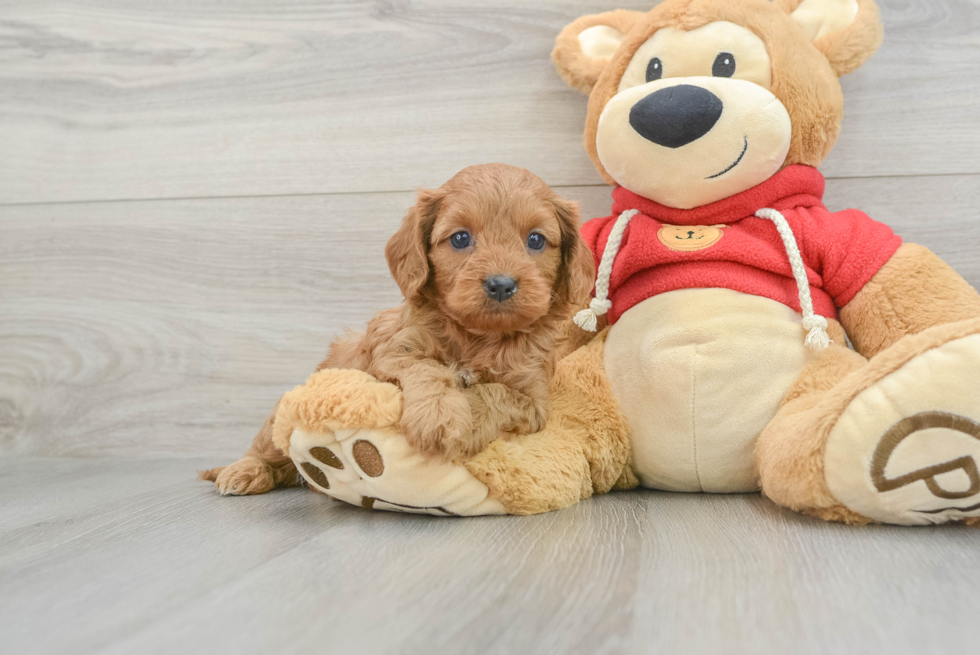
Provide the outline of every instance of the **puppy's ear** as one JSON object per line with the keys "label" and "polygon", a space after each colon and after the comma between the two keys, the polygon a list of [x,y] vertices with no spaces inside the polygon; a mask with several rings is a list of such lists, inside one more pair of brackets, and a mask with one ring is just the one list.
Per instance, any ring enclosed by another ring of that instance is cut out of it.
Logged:
{"label": "puppy's ear", "polygon": [[565,27],[557,38],[552,58],[560,75],[569,85],[587,95],[591,92],[597,80],[633,26],[646,13],[636,11],[616,10],[608,12],[581,17]]}
{"label": "puppy's ear", "polygon": [[570,202],[556,196],[552,201],[561,231],[561,244],[562,266],[556,288],[557,293],[567,307],[576,308],[587,304],[595,281],[595,267],[593,254],[579,233],[581,224],[579,205],[575,202]]}
{"label": "puppy's ear", "polygon": [[776,0],[776,4],[789,13],[802,28],[817,49],[826,56],[833,70],[840,76],[850,73],[867,61],[881,45],[883,38],[883,30],[877,5],[871,0]]}
{"label": "puppy's ear", "polygon": [[392,276],[408,302],[417,302],[422,291],[429,279],[430,271],[428,256],[431,234],[445,193],[441,190],[418,189],[417,202],[407,213],[400,228],[389,240],[386,246],[385,254]]}

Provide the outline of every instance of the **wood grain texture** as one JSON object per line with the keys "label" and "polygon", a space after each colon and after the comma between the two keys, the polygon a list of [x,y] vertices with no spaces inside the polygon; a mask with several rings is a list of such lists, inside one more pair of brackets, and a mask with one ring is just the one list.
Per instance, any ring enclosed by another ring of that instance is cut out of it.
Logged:
{"label": "wood grain texture", "polygon": [[[496,160],[526,166],[582,204],[585,217],[607,215],[610,201],[580,145],[586,100],[562,84],[547,57],[558,29],[581,14],[622,6],[646,10],[654,0],[469,3],[462,0],[184,0],[150,3],[145,0],[0,0],[0,645],[14,653],[526,653],[889,653],[973,652],[980,638],[976,531],[950,526],[923,530],[888,527],[853,529],[800,517],[755,495],[718,496],[639,492],[600,497],[548,516],[454,520],[365,512],[299,489],[246,499],[220,499],[193,472],[238,456],[280,394],[304,380],[334,334],[401,300],[383,261],[383,247],[420,186],[436,186],[465,165]],[[976,121],[980,8],[978,0],[879,0],[887,33],[885,46],[864,68],[843,80],[847,111],[840,142],[826,163],[829,208],[857,207],[937,252],[980,288],[980,122]]]}
{"label": "wood grain texture", "polygon": [[0,442],[4,451],[71,455],[217,452],[248,443],[258,426],[254,419],[267,413],[282,393],[303,381],[344,326],[362,324],[375,312],[402,300],[383,260],[383,245],[412,201],[412,194],[376,194],[365,197],[347,196],[38,206],[2,209],[0,255]]}
{"label": "wood grain texture", "polygon": [[[45,0],[2,0],[0,12],[0,203],[27,203],[76,200],[269,195],[403,190],[438,184],[465,165],[500,160],[528,167],[556,186],[593,184],[599,181],[580,144],[587,100],[560,81],[548,57],[557,32],[577,16],[618,6],[647,10],[652,0],[499,2],[477,5],[459,0],[241,1],[202,0],[160,3],[102,0],[68,3]],[[884,47],[864,68],[844,79],[846,114],[841,140],[823,168],[829,177],[980,173],[980,127],[975,110],[980,84],[976,69],[980,39],[980,4],[975,0],[879,0],[887,34]]]}
{"label": "wood grain texture", "polygon": [[218,498],[207,484],[192,480],[194,461],[0,459],[0,638],[7,653],[403,653],[722,653],[795,654],[884,652],[893,655],[974,652],[980,569],[976,562],[976,530],[955,526],[921,529],[880,526],[860,529],[825,523],[780,509],[758,495],[714,495],[629,492],[591,499],[565,511],[534,517],[489,517],[460,520],[362,511],[301,489],[248,498]]}
{"label": "wood grain texture", "polygon": [[[410,192],[301,197],[128,202],[0,207],[0,371],[0,452],[26,455],[105,456],[213,455],[217,463],[244,450],[279,395],[303,381],[344,326],[360,327],[375,311],[398,304],[400,296],[383,260],[383,246],[414,199]],[[906,239],[924,244],[940,254],[975,286],[980,288],[980,233],[976,223],[980,197],[980,176],[830,180],[826,202],[832,208],[858,207],[892,226]],[[565,197],[581,201],[586,217],[608,214],[610,203],[608,187],[560,188]]]}

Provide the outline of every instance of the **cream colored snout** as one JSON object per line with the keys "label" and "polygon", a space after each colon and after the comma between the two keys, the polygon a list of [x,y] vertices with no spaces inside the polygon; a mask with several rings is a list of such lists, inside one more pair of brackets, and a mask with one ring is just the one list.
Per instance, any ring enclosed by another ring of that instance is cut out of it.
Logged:
{"label": "cream colored snout", "polygon": [[780,101],[766,88],[746,80],[709,77],[665,78],[625,89],[610,99],[599,118],[597,135],[597,152],[604,167],[616,182],[636,193],[671,207],[687,209],[723,199],[762,182],[779,170],[789,150],[792,129],[789,115]]}

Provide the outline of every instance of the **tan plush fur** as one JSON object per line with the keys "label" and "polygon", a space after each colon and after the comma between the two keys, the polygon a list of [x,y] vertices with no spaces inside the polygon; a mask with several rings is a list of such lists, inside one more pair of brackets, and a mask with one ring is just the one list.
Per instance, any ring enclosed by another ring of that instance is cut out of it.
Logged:
{"label": "tan plush fur", "polygon": [[[567,27],[558,39],[553,56],[560,73],[573,87],[591,93],[584,135],[584,146],[597,170],[609,184],[615,184],[600,162],[596,149],[596,136],[599,118],[605,106],[618,91],[619,83],[630,60],[642,44],[659,29],[670,26],[690,31],[715,21],[727,21],[746,27],[760,37],[766,45],[772,64],[772,93],[787,107],[793,126],[791,147],[783,166],[794,164],[820,165],[838,138],[844,100],[837,77],[853,70],[870,57],[880,44],[883,35],[876,5],[868,0],[861,0],[857,17],[850,26],[820,38],[813,44],[808,43],[802,30],[786,11],[796,7],[787,3],[781,10],[766,0],[746,0],[742,2],[720,2],[716,0],[667,0],[643,16],[616,17],[619,25],[633,24],[626,38],[612,60],[588,60],[580,53],[577,34],[588,27],[606,23],[608,13],[582,17]],[[593,75],[601,69],[598,78],[592,83]]]}
{"label": "tan plush fur", "polygon": [[557,368],[553,384],[553,403],[551,420],[543,431],[508,441],[498,440],[465,464],[470,472],[490,489],[491,495],[502,503],[509,513],[533,514],[567,507],[595,493],[604,493],[615,487],[628,488],[636,485],[627,468],[630,452],[630,430],[625,418],[619,411],[603,369],[603,349],[606,333],[602,332],[590,343],[562,360]]}
{"label": "tan plush fur", "polygon": [[815,512],[825,518],[833,516],[850,523],[866,523],[871,521],[846,510],[834,499],[826,485],[823,470],[823,453],[828,435],[843,411],[858,394],[918,356],[953,340],[980,333],[980,317],[955,323],[939,324],[918,334],[910,334],[866,362],[863,357],[837,344],[831,346],[804,370],[780,411],[760,437],[756,452],[764,493],[778,503],[794,509]]}
{"label": "tan plush fur", "polygon": [[[877,5],[869,0],[858,0],[858,12],[853,21],[846,27],[817,38],[812,44],[826,56],[832,68],[839,77],[852,72],[862,65],[880,46],[883,40],[884,34]],[[802,0],[775,0],[775,4],[789,14],[796,10]]]}
{"label": "tan plush fur", "polygon": [[823,452],[829,433],[848,404],[860,392],[922,353],[980,329],[980,295],[938,257],[921,246],[905,243],[841,312],[842,322],[858,352],[845,349],[839,325],[832,325],[831,336],[836,343],[806,366],[774,419],[760,437],[755,454],[762,481],[763,492],[779,504],[827,519],[854,524],[865,524],[871,521],[847,509],[834,499],[825,483]]}
{"label": "tan plush fur", "polygon": [[[476,277],[461,272],[452,253],[434,247],[457,226],[440,227],[441,216],[460,216],[449,209],[458,195],[469,210],[487,205],[456,187],[423,194],[387,253],[394,273],[408,300],[404,308],[381,314],[367,336],[338,341],[325,365],[357,368],[403,387],[405,403],[401,427],[409,438],[411,429],[450,424],[459,414],[442,406],[446,398],[468,409],[470,421],[491,426],[471,439],[486,444],[510,424],[526,420],[516,431],[534,432],[533,416],[540,415],[535,393],[519,383],[538,377],[528,371],[550,371],[556,357],[548,423],[542,431],[496,440],[463,464],[510,513],[531,514],[566,507],[595,493],[638,485],[630,466],[632,433],[618,406],[604,368],[605,330],[593,339],[562,318],[581,303],[591,284],[592,258],[585,259],[577,242],[537,273],[558,299],[549,309],[528,310],[521,315],[548,336],[535,337],[515,327],[521,320],[486,316],[473,303]],[[811,352],[775,415],[758,438],[754,457],[763,492],[777,503],[828,520],[864,525],[872,520],[844,506],[829,490],[824,464],[828,438],[844,412],[860,393],[932,350],[980,332],[980,295],[937,257],[919,246],[904,245],[840,313],[842,325],[831,320],[828,332],[834,343],[823,351]],[[728,21],[748,28],[764,41],[772,63],[772,90],[792,119],[792,142],[786,163],[818,164],[831,149],[839,131],[842,102],[837,76],[854,69],[871,55],[882,39],[877,9],[871,0],[861,0],[852,24],[819,35],[813,43],[791,16],[801,0],[668,0],[647,13],[613,12],[578,19],[559,36],[553,56],[561,75],[573,86],[591,94],[584,142],[599,171],[609,180],[595,153],[596,124],[604,106],[614,94],[631,56],[658,28],[670,26],[690,31],[713,21]],[[208,476],[224,481],[231,493],[257,493],[296,476],[272,441],[284,448],[290,435],[292,396],[284,397],[278,415],[290,417],[275,431],[270,419],[243,461]],[[578,33],[597,25],[608,25],[627,35],[611,60],[591,60],[581,54]],[[382,349],[405,325],[416,336],[408,343],[428,360],[416,377],[395,361],[406,354]],[[537,200],[548,199],[560,225],[576,225],[572,209],[541,188]],[[373,420],[369,415],[345,415],[339,424],[354,427]],[[397,406],[379,398],[377,410],[390,419]],[[382,344],[381,366],[375,365],[373,350],[364,344]],[[520,390],[529,403],[513,403],[513,391]],[[340,405],[324,413],[330,428]],[[476,385],[460,384],[464,367]],[[504,339],[493,335],[509,330],[518,335]],[[846,348],[845,328],[857,351]],[[413,404],[419,407],[416,424],[411,417]],[[519,374],[501,377],[499,369]]]}
{"label": "tan plush fur", "polygon": [[614,10],[603,14],[583,16],[564,28],[556,39],[556,45],[552,53],[552,58],[559,73],[568,85],[588,95],[592,90],[608,61],[603,59],[597,60],[584,56],[580,49],[579,34],[589,28],[602,25],[611,27],[623,34],[628,33],[637,21],[644,16],[643,12],[623,10]]}
{"label": "tan plush fur", "polygon": [[[467,167],[438,190],[420,191],[418,200],[388,244],[386,254],[392,274],[407,299],[402,306],[376,314],[363,334],[349,334],[335,341],[319,368],[362,370],[381,381],[394,383],[403,390],[402,432],[411,445],[423,453],[456,459],[472,456],[503,432],[533,433],[543,428],[549,413],[549,382],[553,374],[558,326],[591,290],[594,273],[593,257],[579,235],[579,208],[561,198],[538,178],[524,169],[498,164]],[[214,479],[221,493],[261,493],[269,490],[268,475],[255,461],[281,462],[283,455],[271,443],[272,431],[263,427],[246,458],[222,471],[204,473],[205,479]],[[492,275],[509,275],[517,281],[517,293],[502,302],[489,297],[483,282]],[[470,234],[470,246],[458,249],[450,241],[460,230]],[[532,232],[542,235],[547,243],[540,251],[526,245]],[[284,480],[295,481],[295,472],[284,463]],[[264,479],[258,486],[243,481],[251,476]]]}
{"label": "tan plush fur", "polygon": [[[764,493],[776,502],[794,509],[835,507],[839,505],[826,487],[823,468],[823,450],[825,435],[814,427],[824,417],[817,405],[824,396],[849,374],[865,365],[867,360],[847,348],[843,339],[834,338],[834,344],[808,362],[788,394],[777,414],[761,434],[757,443],[755,455]],[[842,336],[839,325],[835,325],[837,333]]]}
{"label": "tan plush fur", "polygon": [[403,398],[393,384],[366,384],[375,380],[369,374],[355,370],[337,370],[328,375],[316,373],[310,377],[307,383],[285,394],[270,419],[274,419],[272,443],[281,453],[289,453],[289,437],[294,426],[301,425],[310,430],[320,432],[349,428],[380,428],[398,424],[403,408]]}
{"label": "tan plush fur", "polygon": [[866,357],[871,357],[894,344],[905,335],[916,333],[938,324],[955,322],[980,316],[980,295],[958,274],[937,256],[927,249],[916,244],[904,244],[876,275],[841,311],[841,319],[856,349]]}
{"label": "tan plush fur", "polygon": [[[925,352],[980,329],[980,296],[960,276],[924,247],[905,244],[840,313],[841,321],[858,352],[847,349],[842,326],[832,321],[829,332],[835,343],[823,353],[811,355],[774,418],[760,436],[755,454],[764,493],[780,504],[827,519],[857,524],[871,521],[842,505],[829,492],[824,473],[824,453],[828,435],[847,406],[859,393]],[[617,17],[616,29],[626,35],[611,58],[590,59],[583,54],[577,34],[594,25],[612,25],[609,13],[583,17],[568,26],[557,40],[553,58],[562,76],[573,86],[591,95],[583,142],[597,170],[609,184],[615,184],[597,155],[597,127],[604,108],[618,92],[623,74],[637,50],[660,29],[670,27],[690,32],[715,21],[726,21],[749,29],[764,42],[771,62],[771,91],[785,107],[792,123],[791,145],[783,165],[800,164],[819,165],[833,147],[840,129],[843,101],[838,77],[856,69],[876,51],[884,37],[878,10],[873,0],[857,0],[857,10],[850,22],[821,11],[843,4],[810,0],[803,15],[792,16],[803,0],[746,0],[732,3],[723,0],[666,0],[645,14]],[[627,474],[619,484],[635,484]],[[572,335],[563,343],[575,345]]]}

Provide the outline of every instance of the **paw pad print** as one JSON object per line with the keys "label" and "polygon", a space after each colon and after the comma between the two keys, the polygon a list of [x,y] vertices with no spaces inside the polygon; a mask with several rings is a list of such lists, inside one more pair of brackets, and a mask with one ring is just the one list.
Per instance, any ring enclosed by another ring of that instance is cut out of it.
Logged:
{"label": "paw pad print", "polygon": [[463,466],[415,451],[400,433],[398,426],[401,404],[400,391],[363,373],[350,371],[324,370],[284,397],[276,418],[277,444],[287,452],[311,487],[341,501],[371,509],[448,516],[505,513],[502,505],[490,496],[488,488]]}

